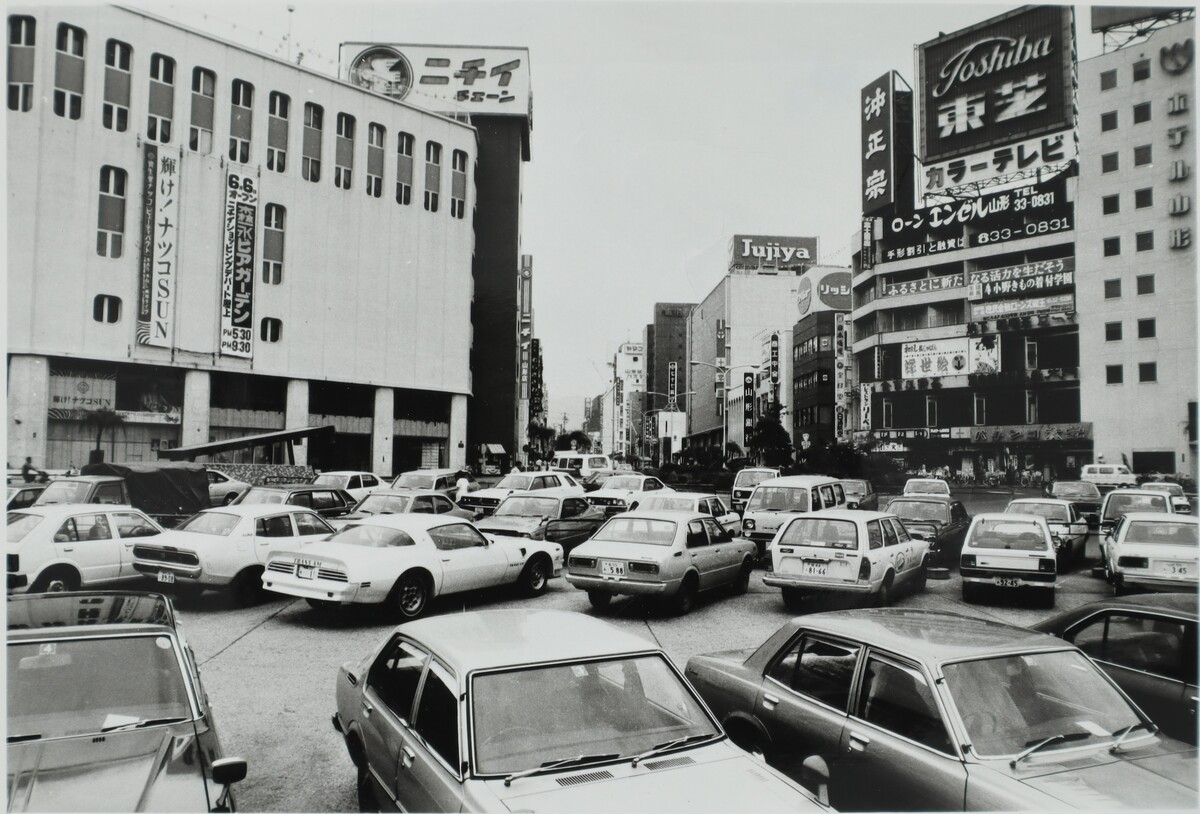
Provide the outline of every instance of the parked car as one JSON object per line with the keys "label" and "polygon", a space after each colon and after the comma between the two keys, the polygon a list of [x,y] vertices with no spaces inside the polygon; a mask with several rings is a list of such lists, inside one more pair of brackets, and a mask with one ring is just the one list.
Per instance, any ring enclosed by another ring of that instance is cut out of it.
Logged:
{"label": "parked car", "polygon": [[378,515],[411,513],[444,514],[473,520],[474,513],[458,507],[451,499],[435,491],[400,489],[378,489],[368,495],[354,507],[352,512],[329,520],[330,525],[335,529],[339,529],[350,523]]}
{"label": "parked car", "polygon": [[162,535],[164,530],[144,513],[130,506],[85,504],[55,504],[10,511],[7,516],[7,585],[9,593],[76,591],[83,587],[92,588],[139,580],[139,574],[134,568],[132,550],[137,541]]}
{"label": "parked car", "polygon": [[764,576],[765,585],[781,588],[784,605],[790,610],[799,610],[801,601],[807,593],[841,593],[860,596],[880,606],[888,604],[890,596],[901,588],[918,592],[925,590],[927,568],[929,564],[929,545],[926,540],[911,536],[898,518],[891,514],[858,510],[827,510],[819,513],[792,517],[779,532],[767,550],[772,557],[772,571]]}
{"label": "parked car", "polygon": [[1200,582],[1200,519],[1192,516],[1150,512],[1124,514],[1101,540],[1101,555],[1105,575],[1118,595],[1129,589],[1169,590],[1196,590]]}
{"label": "parked car", "polygon": [[588,501],[594,506],[600,507],[609,515],[637,509],[641,500],[649,496],[665,493],[675,493],[674,489],[666,485],[656,477],[629,472],[616,475],[606,480],[602,488],[587,494]]}
{"label": "parked car", "polygon": [[1010,501],[1004,513],[1031,514],[1040,515],[1046,519],[1051,533],[1060,566],[1066,566],[1084,556],[1088,532],[1087,522],[1077,513],[1071,501],[1057,499],[1035,498],[1023,498]]}
{"label": "parked car", "polygon": [[306,599],[314,608],[331,609],[341,604],[381,605],[409,620],[426,612],[429,602],[438,596],[515,583],[529,596],[543,592],[549,579],[560,574],[563,563],[562,548],[557,543],[520,538],[483,535],[470,521],[446,515],[397,514],[371,517],[341,529],[327,539],[305,547],[269,551],[261,583],[269,591]]}
{"label": "parked car", "polygon": [[840,479],[846,498],[846,508],[873,511],[879,510],[879,500],[878,495],[870,481],[861,479]]}
{"label": "parked car", "polygon": [[699,801],[710,810],[787,811],[824,809],[810,793],[731,744],[711,714],[663,651],[635,635],[587,615],[551,610],[496,610],[442,616],[401,625],[365,658],[344,664],[338,672],[333,726],[343,737],[356,768],[360,807],[364,810],[395,809],[414,811],[630,811],[683,799]]}
{"label": "parked car", "polygon": [[373,492],[387,487],[389,484],[372,473],[363,471],[327,471],[319,473],[313,481],[314,485],[333,487],[344,491],[350,494],[357,503]]}
{"label": "parked car", "polygon": [[1080,474],[1080,480],[1094,483],[1103,492],[1117,488],[1137,488],[1137,478],[1127,466],[1106,464],[1089,464],[1082,467]]}
{"label": "parked car", "polygon": [[33,505],[42,492],[46,488],[46,484],[29,483],[31,484],[13,485],[8,485],[8,497],[7,510],[26,508]]}
{"label": "parked car", "polygon": [[516,493],[531,492],[554,488],[567,489],[581,497],[584,493],[583,487],[569,474],[561,472],[542,471],[523,473],[511,473],[503,478],[493,487],[471,492],[458,502],[461,507],[476,512],[477,517],[491,515],[503,500],[510,495]]}
{"label": "parked car", "polygon": [[552,471],[568,473],[577,478],[584,478],[598,470],[615,470],[614,464],[609,456],[597,453],[584,453],[569,451],[556,451],[548,467]]}
{"label": "parked car", "polygon": [[911,535],[928,540],[933,564],[946,566],[952,563],[957,563],[971,520],[961,502],[943,495],[902,495],[887,502],[884,511],[898,517]]}
{"label": "parked car", "polygon": [[33,505],[38,506],[67,503],[83,503],[129,505],[144,512],[164,527],[172,527],[181,520],[209,506],[208,480],[203,465],[190,463],[160,462],[101,463],[84,466],[81,475],[53,479]]}
{"label": "parked car", "polygon": [[268,551],[286,545],[297,547],[323,538],[333,532],[333,528],[312,510],[289,504],[251,504],[231,505],[202,511],[152,542],[138,543],[132,547],[134,569],[162,583],[183,588],[228,590],[237,604],[249,605],[262,599],[261,575],[267,562]]}
{"label": "parked car", "polygon": [[391,482],[391,488],[398,489],[428,490],[438,492],[453,501],[457,501],[457,482],[460,477],[465,477],[468,481],[468,491],[472,492],[477,490],[481,487],[471,474],[465,470],[455,469],[420,469],[401,473]]}
{"label": "parked car", "polygon": [[587,539],[605,520],[605,514],[571,489],[553,488],[530,493],[517,493],[505,498],[493,514],[478,521],[476,525],[484,534],[518,537],[540,540],[544,539],[559,543],[564,548],[564,555],[577,544]]}
{"label": "parked car", "polygon": [[235,479],[224,472],[216,469],[208,468],[206,472],[208,483],[209,502],[211,506],[225,505],[232,502],[243,492],[251,487],[250,483]]}
{"label": "parked car", "polygon": [[977,602],[982,590],[989,588],[1031,590],[1040,592],[1040,598],[1046,607],[1054,606],[1057,570],[1057,557],[1048,524],[1043,516],[1030,514],[984,513],[975,516],[968,531],[960,559],[960,573],[962,580],[962,597],[965,602]]}
{"label": "parked car", "polygon": [[1078,607],[1036,624],[1033,629],[1052,634],[1074,644],[1086,653],[1120,686],[1166,735],[1196,745],[1198,741],[1197,722],[1197,698],[1200,694],[1197,682],[1197,593],[1189,591],[1102,600]]}
{"label": "parked car", "polygon": [[1102,504],[1100,522],[1102,531],[1108,531],[1120,516],[1133,512],[1145,513],[1150,512],[1173,513],[1172,503],[1168,495],[1153,490],[1133,489],[1115,489],[1106,494]]}
{"label": "parked car", "polygon": [[904,485],[902,495],[937,495],[951,497],[951,490],[948,482],[939,478],[930,478],[919,477],[907,479]]}
{"label": "parked car", "polygon": [[752,542],[731,536],[712,516],[689,512],[640,510],[614,516],[589,540],[573,550],[567,564],[566,581],[587,592],[592,607],[604,610],[615,595],[647,595],[669,602],[676,613],[683,615],[693,608],[699,593],[730,585],[740,594],[747,591],[756,551]]}
{"label": "parked car", "polygon": [[1169,495],[1173,511],[1180,514],[1191,514],[1191,504],[1180,484],[1171,482],[1149,481],[1140,484],[1140,490],[1159,491]]}
{"label": "parked car", "polygon": [[618,470],[612,469],[598,469],[593,471],[589,474],[578,479],[579,484],[584,488],[585,492],[590,492],[595,491],[603,487],[604,482],[614,475],[619,474]]}
{"label": "parked car", "polygon": [[1095,483],[1088,481],[1054,481],[1044,486],[1043,493],[1046,497],[1067,500],[1072,503],[1077,513],[1087,521],[1090,528],[1097,528],[1099,524],[1099,514],[1102,501],[1102,495]]}
{"label": "parked car", "polygon": [[1197,752],[1192,747],[1162,735],[1101,670],[1073,645],[1026,629],[952,613],[903,608],[883,608],[809,614],[789,621],[756,650],[694,656],[684,672],[736,742],[795,778],[804,759],[819,756],[828,766],[830,804],[844,811],[1037,810],[1059,807],[1154,808],[1195,807],[1197,796]]}
{"label": "parked car", "polygon": [[352,512],[357,502],[350,494],[342,489],[312,484],[273,484],[253,487],[241,494],[231,505],[272,505],[285,504],[305,507],[310,509],[326,519],[340,517]]}
{"label": "parked car", "polygon": [[9,597],[7,604],[7,762],[9,811],[234,811],[231,787],[247,775],[246,760],[225,756],[194,656],[167,598],[156,593],[86,592],[82,593]]}
{"label": "parked car", "polygon": [[744,512],[747,503],[755,487],[766,480],[778,477],[780,472],[777,468],[755,467],[749,467],[739,470],[735,476],[732,487],[731,501],[733,510],[740,515]]}
{"label": "parked car", "polygon": [[671,492],[649,496],[639,502],[637,509],[651,511],[665,510],[670,511],[688,511],[712,516],[722,525],[731,536],[741,536],[741,520],[737,514],[729,510],[719,496],[709,493]]}
{"label": "parked car", "polygon": [[757,545],[759,558],[765,557],[767,546],[790,516],[825,509],[846,507],[846,497],[842,485],[835,479],[819,475],[803,475],[799,476],[787,476],[765,480],[756,486],[747,503],[742,519],[742,534]]}

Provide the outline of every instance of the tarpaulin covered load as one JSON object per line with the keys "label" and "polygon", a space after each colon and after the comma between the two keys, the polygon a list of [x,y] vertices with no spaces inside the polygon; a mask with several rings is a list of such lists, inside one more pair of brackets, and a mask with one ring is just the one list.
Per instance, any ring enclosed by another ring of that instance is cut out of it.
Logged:
{"label": "tarpaulin covered load", "polygon": [[151,515],[190,515],[209,507],[208,478],[204,466],[190,463],[146,463],[140,462],[118,463],[101,462],[82,467],[81,475],[113,476],[124,477],[132,505]]}

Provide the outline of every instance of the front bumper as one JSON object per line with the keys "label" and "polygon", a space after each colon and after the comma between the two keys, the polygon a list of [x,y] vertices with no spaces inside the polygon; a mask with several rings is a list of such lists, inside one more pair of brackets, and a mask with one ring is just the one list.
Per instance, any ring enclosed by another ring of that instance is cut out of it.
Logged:
{"label": "front bumper", "polygon": [[671,596],[678,593],[682,579],[666,580],[637,580],[637,579],[579,575],[567,572],[564,577],[569,583],[582,590],[604,592],[623,595],[640,595]]}
{"label": "front bumper", "polygon": [[815,580],[797,575],[786,575],[780,574],[776,571],[771,571],[764,575],[763,580],[764,584],[773,587],[802,589],[808,591],[814,591],[859,594],[869,594],[877,587],[871,583],[856,582],[852,583],[835,583],[827,581]]}

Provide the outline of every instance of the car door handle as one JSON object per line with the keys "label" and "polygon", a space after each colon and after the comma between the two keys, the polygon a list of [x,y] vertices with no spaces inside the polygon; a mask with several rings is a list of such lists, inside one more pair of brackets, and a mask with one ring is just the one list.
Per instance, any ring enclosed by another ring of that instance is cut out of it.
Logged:
{"label": "car door handle", "polygon": [[75,549],[72,547],[64,547],[62,551],[71,552]]}
{"label": "car door handle", "polygon": [[848,751],[864,751],[866,747],[870,742],[869,738],[857,732],[851,731],[849,737]]}
{"label": "car door handle", "polygon": [[780,699],[776,696],[769,693],[764,693],[763,698],[763,705],[768,709],[772,709],[779,703]]}
{"label": "car door handle", "polygon": [[402,764],[403,768],[410,768],[414,763],[416,755],[407,745],[401,747],[402,759]]}
{"label": "car door handle", "polygon": [[451,559],[449,558],[443,558],[442,561],[447,563],[451,562]]}
{"label": "car door handle", "polygon": [[362,703],[362,709],[364,716],[370,716],[374,709],[372,705],[364,700]]}

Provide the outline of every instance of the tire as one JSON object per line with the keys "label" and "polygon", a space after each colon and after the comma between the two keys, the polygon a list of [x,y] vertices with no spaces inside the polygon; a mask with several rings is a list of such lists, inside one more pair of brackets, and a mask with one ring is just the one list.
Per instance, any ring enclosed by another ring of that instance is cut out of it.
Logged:
{"label": "tire", "polygon": [[875,607],[887,607],[891,596],[892,581],[893,577],[890,572],[884,578],[878,590],[871,598],[871,604]]}
{"label": "tire", "polygon": [[1048,591],[1043,592],[1040,603],[1043,608],[1047,609],[1051,609],[1055,607],[1056,590],[1052,588]]}
{"label": "tire", "polygon": [[781,588],[783,604],[787,610],[794,613],[798,613],[802,610],[804,595],[799,589],[793,588]]}
{"label": "tire", "polygon": [[63,567],[50,569],[38,577],[30,588],[30,593],[48,593],[71,592],[79,590],[81,582],[80,576],[74,569]]}
{"label": "tire", "polygon": [[727,728],[730,740],[739,748],[750,754],[756,760],[767,763],[767,755],[766,750],[757,736],[747,731],[750,727],[743,725],[739,725],[732,728]]}
{"label": "tire", "polygon": [[257,604],[264,599],[264,591],[261,580],[262,569],[246,569],[238,574],[230,584],[230,591],[234,604],[240,607],[247,607]]}
{"label": "tire", "polygon": [[306,598],[306,603],[315,610],[327,613],[331,612],[337,608],[339,603],[328,600],[324,600],[311,598]]}
{"label": "tire", "polygon": [[916,576],[913,581],[912,591],[914,594],[926,591],[928,576],[928,570],[930,563],[929,558],[925,558],[922,563]]}
{"label": "tire", "polygon": [[376,800],[369,773],[363,757],[364,763],[357,766],[357,777],[356,784],[359,812],[380,812],[381,808]]}
{"label": "tire", "polygon": [[550,570],[547,566],[546,558],[540,555],[536,555],[529,560],[521,573],[518,582],[519,588],[522,594],[532,597],[544,593],[548,584]]}
{"label": "tire", "polygon": [[392,607],[400,617],[406,620],[416,619],[426,610],[430,597],[430,589],[425,579],[419,574],[412,572],[407,572],[399,577],[389,595],[389,601]]}
{"label": "tire", "polygon": [[607,592],[592,590],[587,591],[589,601],[593,608],[599,611],[607,609],[611,602],[613,594]]}
{"label": "tire", "polygon": [[694,608],[698,592],[698,588],[696,579],[693,575],[685,576],[678,593],[674,598],[672,604],[672,608],[675,614],[681,616],[687,615]]}
{"label": "tire", "polygon": [[980,586],[972,583],[968,583],[964,582],[962,586],[962,598],[965,603],[972,604],[979,602]]}
{"label": "tire", "polygon": [[751,576],[753,569],[753,564],[752,560],[748,559],[744,561],[738,574],[733,583],[733,592],[737,595],[744,595],[748,593]]}

